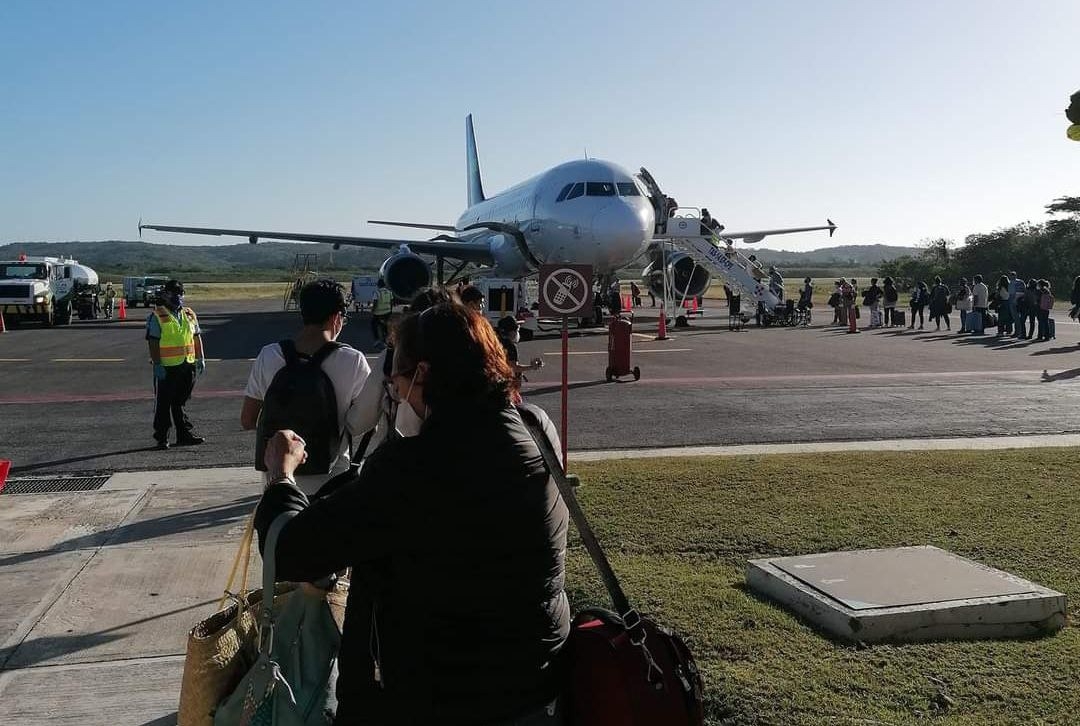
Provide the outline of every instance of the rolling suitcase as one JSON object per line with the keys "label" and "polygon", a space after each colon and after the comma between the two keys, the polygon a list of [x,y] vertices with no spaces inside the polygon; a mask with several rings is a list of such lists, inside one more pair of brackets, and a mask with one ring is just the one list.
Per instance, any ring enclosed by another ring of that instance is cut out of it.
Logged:
{"label": "rolling suitcase", "polygon": [[892,325],[904,326],[906,323],[906,315],[904,310],[896,308],[892,308]]}
{"label": "rolling suitcase", "polygon": [[1048,335],[1049,339],[1056,339],[1056,324],[1054,318],[1048,318],[1047,322],[1048,326]]}
{"label": "rolling suitcase", "polygon": [[640,378],[640,369],[636,366],[631,368],[632,323],[627,319],[617,316],[612,318],[609,325],[608,346],[608,365],[606,371],[606,378],[609,382],[621,376],[633,375],[635,381]]}
{"label": "rolling suitcase", "polygon": [[871,308],[870,323],[870,327],[882,327],[882,312],[878,309]]}

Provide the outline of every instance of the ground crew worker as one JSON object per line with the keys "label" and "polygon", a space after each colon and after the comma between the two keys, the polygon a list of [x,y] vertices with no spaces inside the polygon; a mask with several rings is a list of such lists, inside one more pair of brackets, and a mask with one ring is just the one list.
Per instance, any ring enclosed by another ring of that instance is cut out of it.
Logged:
{"label": "ground crew worker", "polygon": [[184,287],[178,280],[169,280],[165,285],[159,303],[147,318],[146,334],[154,375],[156,400],[153,427],[158,450],[169,449],[170,420],[176,428],[176,445],[197,445],[204,443],[204,438],[196,435],[183,408],[190,398],[197,377],[205,371],[205,358],[197,316],[191,309],[184,307]]}
{"label": "ground crew worker", "polygon": [[107,282],[104,298],[105,296],[105,315],[106,319],[111,319],[113,314],[114,306],[116,295],[112,282]]}
{"label": "ground crew worker", "polygon": [[393,296],[391,292],[387,289],[383,280],[379,279],[377,283],[377,290],[372,302],[372,332],[377,345],[385,346],[388,335],[389,321],[392,311]]}

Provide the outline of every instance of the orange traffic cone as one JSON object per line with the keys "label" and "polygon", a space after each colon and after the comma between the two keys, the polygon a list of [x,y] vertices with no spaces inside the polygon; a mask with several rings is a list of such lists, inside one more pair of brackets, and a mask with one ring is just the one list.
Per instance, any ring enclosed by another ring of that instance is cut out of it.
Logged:
{"label": "orange traffic cone", "polygon": [[7,477],[10,469],[11,462],[8,460],[4,460],[0,459],[0,492],[2,492]]}
{"label": "orange traffic cone", "polygon": [[849,326],[846,332],[850,334],[851,333],[857,333],[861,332],[857,329],[856,322],[855,307],[853,306],[848,308],[848,322]]}
{"label": "orange traffic cone", "polygon": [[697,296],[692,298],[691,312],[696,313],[698,310],[698,300]]}
{"label": "orange traffic cone", "polygon": [[624,310],[628,310],[632,308],[632,296],[628,294],[622,296],[622,306]]}
{"label": "orange traffic cone", "polygon": [[118,318],[120,320],[126,320],[127,315],[126,310],[126,302],[125,298],[121,297],[119,305]]}
{"label": "orange traffic cone", "polygon": [[2,310],[0,310],[0,333],[6,332],[6,328]]}

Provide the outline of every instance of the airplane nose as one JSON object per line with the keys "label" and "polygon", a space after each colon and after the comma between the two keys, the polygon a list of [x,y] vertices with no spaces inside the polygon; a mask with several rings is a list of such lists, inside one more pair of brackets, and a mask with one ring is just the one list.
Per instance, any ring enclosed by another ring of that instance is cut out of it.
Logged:
{"label": "airplane nose", "polygon": [[610,249],[614,256],[633,255],[652,235],[654,224],[651,211],[646,204],[639,208],[619,200],[606,206],[595,214],[592,223],[594,238],[599,247]]}

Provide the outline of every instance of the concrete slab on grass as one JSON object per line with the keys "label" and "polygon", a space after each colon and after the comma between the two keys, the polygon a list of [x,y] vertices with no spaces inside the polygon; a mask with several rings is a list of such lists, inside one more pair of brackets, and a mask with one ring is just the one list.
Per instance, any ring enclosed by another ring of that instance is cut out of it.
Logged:
{"label": "concrete slab on grass", "polygon": [[183,657],[170,657],[117,662],[45,667],[0,673],[0,723],[22,726],[86,726],[94,724],[113,726],[170,726],[175,724],[183,666]]}
{"label": "concrete slab on grass", "polygon": [[[220,541],[198,546],[135,546],[102,549],[79,574],[32,630],[8,661],[6,667],[12,669],[49,664],[64,664],[183,654],[186,649],[186,634],[196,622],[214,612],[235,557],[236,549]],[[261,570],[256,559],[251,563],[251,582],[257,585]]]}
{"label": "concrete slab on grass", "polygon": [[781,603],[829,633],[845,640],[863,642],[1022,637],[1046,634],[1059,630],[1065,623],[1066,597],[1061,593],[935,547],[925,546],[826,553],[803,556],[750,560],[746,578],[751,590]]}

